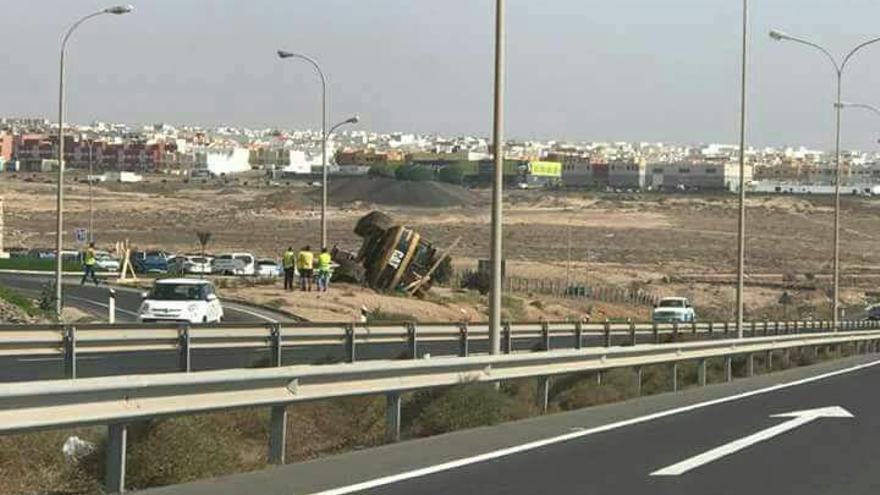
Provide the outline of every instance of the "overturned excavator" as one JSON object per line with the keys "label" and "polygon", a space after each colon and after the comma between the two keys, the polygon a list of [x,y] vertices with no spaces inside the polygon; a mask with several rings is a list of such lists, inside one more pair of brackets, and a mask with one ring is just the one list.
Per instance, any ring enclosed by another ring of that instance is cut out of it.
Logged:
{"label": "overturned excavator", "polygon": [[359,219],[353,232],[363,239],[363,244],[356,254],[334,247],[332,254],[334,259],[339,265],[336,274],[339,278],[362,284],[381,292],[403,292],[413,295],[420,296],[429,290],[434,281],[441,281],[450,275],[451,267],[449,252],[458,242],[444,250],[435,247],[414,230],[408,227],[395,224],[387,214],[378,211],[374,211]]}

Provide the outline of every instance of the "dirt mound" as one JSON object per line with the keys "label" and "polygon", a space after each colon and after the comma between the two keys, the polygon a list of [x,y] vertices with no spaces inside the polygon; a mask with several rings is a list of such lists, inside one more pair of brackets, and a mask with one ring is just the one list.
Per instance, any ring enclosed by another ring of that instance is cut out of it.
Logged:
{"label": "dirt mound", "polygon": [[335,205],[343,205],[355,202],[361,202],[373,204],[410,206],[417,207],[440,207],[473,206],[485,203],[480,195],[464,188],[459,186],[437,182],[422,182],[404,181],[382,178],[333,178],[329,184],[328,193],[330,201]]}

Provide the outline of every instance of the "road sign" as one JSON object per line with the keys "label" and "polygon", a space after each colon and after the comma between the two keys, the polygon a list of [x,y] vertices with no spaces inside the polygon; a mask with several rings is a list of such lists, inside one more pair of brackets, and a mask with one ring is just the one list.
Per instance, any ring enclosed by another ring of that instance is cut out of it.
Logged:
{"label": "road sign", "polygon": [[85,243],[87,240],[87,229],[83,228],[76,228],[75,231],[75,236],[76,242],[81,243]]}
{"label": "road sign", "polygon": [[822,418],[853,418],[852,414],[842,407],[834,406],[774,415],[770,417],[793,418],[788,421],[726,444],[675,464],[666,467],[651,473],[651,476],[679,476],[689,471],[744,449],[758,443],[772,438]]}

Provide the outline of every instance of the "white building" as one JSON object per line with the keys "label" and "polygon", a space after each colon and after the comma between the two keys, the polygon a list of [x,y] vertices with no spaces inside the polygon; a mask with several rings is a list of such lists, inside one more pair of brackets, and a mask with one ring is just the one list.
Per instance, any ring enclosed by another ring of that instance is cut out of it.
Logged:
{"label": "white building", "polygon": [[251,170],[249,162],[250,154],[248,149],[240,147],[230,147],[224,148],[216,147],[202,147],[193,149],[193,158],[192,169],[196,170],[200,169],[207,170],[214,175],[226,175],[244,172]]}

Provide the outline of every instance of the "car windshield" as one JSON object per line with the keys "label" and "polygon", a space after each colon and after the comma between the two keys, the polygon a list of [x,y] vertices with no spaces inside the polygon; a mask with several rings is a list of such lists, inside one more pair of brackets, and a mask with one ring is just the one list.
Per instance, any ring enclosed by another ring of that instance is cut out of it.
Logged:
{"label": "car windshield", "polygon": [[258,261],[258,264],[262,266],[275,266],[276,263],[274,261],[270,260],[260,260],[262,261]]}
{"label": "car windshield", "polygon": [[203,284],[181,284],[163,283],[155,285],[149,295],[148,299],[157,300],[174,301],[197,300],[204,300],[207,295],[206,286]]}
{"label": "car windshield", "polygon": [[206,258],[202,257],[194,257],[189,260],[193,263],[197,263],[201,264],[202,263],[206,263],[208,260]]}
{"label": "car windshield", "polygon": [[233,256],[229,255],[221,255],[217,257],[216,260],[231,260]]}
{"label": "car windshield", "polygon": [[150,258],[157,258],[162,257],[162,253],[160,252],[152,251],[154,252],[147,252],[145,253],[145,257]]}
{"label": "car windshield", "polygon": [[685,302],[682,300],[661,300],[658,307],[675,308],[680,308],[685,307]]}

